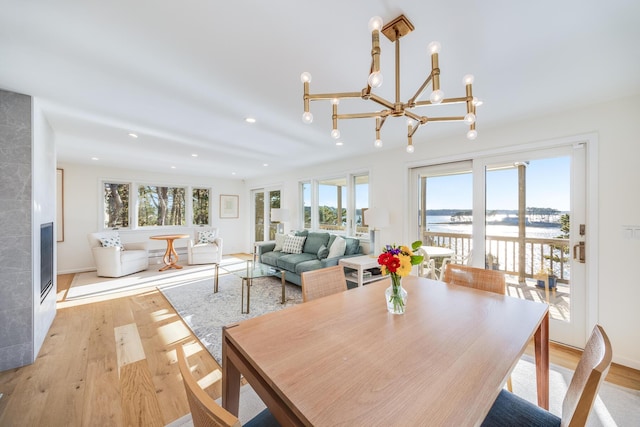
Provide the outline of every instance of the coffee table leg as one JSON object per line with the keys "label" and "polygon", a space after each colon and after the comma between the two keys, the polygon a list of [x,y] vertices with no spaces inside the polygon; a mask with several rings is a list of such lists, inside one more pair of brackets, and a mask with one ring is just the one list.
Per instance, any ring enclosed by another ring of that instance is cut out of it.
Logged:
{"label": "coffee table leg", "polygon": [[248,277],[247,282],[247,306],[246,313],[249,314],[250,312],[250,291],[252,283],[252,279]]}
{"label": "coffee table leg", "polygon": [[214,285],[214,293],[217,293],[218,291],[219,277],[219,264],[215,264],[215,268]]}
{"label": "coffee table leg", "polygon": [[244,278],[242,279],[241,290],[241,313],[244,314],[244,295],[245,281],[248,280]]}
{"label": "coffee table leg", "polygon": [[285,270],[281,271],[281,277],[282,293],[281,304],[285,304],[286,300],[285,289]]}

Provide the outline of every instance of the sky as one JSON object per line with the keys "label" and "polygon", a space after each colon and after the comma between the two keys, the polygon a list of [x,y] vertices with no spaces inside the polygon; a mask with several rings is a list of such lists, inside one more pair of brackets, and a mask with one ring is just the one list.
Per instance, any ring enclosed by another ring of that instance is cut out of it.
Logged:
{"label": "sky", "polygon": [[[562,211],[570,211],[570,157],[565,157],[546,159],[532,160],[527,167],[526,184],[526,207],[553,208]],[[428,178],[427,183],[427,209],[472,209],[472,178],[470,174],[456,175]],[[486,182],[486,210],[507,209],[518,209],[518,175],[517,168],[488,172]]]}
{"label": "sky", "polygon": [[[531,160],[527,167],[527,202],[526,207],[553,208],[562,211],[570,211],[570,156],[545,159]],[[472,209],[472,178],[470,173],[461,175],[453,175],[427,178],[427,209]],[[518,209],[518,174],[516,168],[491,171],[487,174],[487,210],[508,209]],[[336,197],[334,189],[321,186],[319,194],[319,205],[336,206]],[[358,209],[367,206],[368,184],[359,185],[356,203]]]}

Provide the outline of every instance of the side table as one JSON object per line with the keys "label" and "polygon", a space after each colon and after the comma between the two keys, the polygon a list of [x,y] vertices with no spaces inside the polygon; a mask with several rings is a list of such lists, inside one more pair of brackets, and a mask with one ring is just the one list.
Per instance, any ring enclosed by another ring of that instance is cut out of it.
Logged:
{"label": "side table", "polygon": [[350,274],[345,274],[346,280],[353,283],[357,283],[359,287],[365,284],[377,281],[382,279],[386,276],[380,275],[372,276],[364,279],[364,270],[379,267],[376,257],[366,255],[362,256],[345,258],[339,260],[339,265],[351,269],[356,270],[357,274],[356,281]]}

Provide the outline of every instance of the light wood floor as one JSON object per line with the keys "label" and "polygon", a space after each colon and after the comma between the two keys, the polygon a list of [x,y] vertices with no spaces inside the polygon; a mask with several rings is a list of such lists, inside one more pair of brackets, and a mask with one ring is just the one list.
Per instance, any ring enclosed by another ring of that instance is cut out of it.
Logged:
{"label": "light wood floor", "polygon": [[[101,301],[73,304],[66,303],[59,310],[35,364],[0,373],[0,426],[162,426],[188,413],[188,406],[176,360],[175,348],[179,345],[186,345],[190,365],[196,367],[194,374],[207,387],[207,391],[215,398],[221,396],[220,368],[211,356],[199,343],[160,292],[151,287],[133,294]],[[623,386],[640,390],[640,371],[613,365],[607,380]],[[581,355],[579,351],[551,344],[551,362],[573,369]],[[58,279],[58,300],[61,306],[74,275],[60,275]],[[534,354],[531,345],[528,353]]]}

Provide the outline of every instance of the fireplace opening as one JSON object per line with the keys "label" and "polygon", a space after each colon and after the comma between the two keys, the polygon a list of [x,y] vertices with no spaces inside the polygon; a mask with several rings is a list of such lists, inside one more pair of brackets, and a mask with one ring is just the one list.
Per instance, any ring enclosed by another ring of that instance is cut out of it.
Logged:
{"label": "fireplace opening", "polygon": [[41,296],[41,304],[50,291],[53,285],[53,223],[51,222],[41,225],[40,240],[40,262]]}

